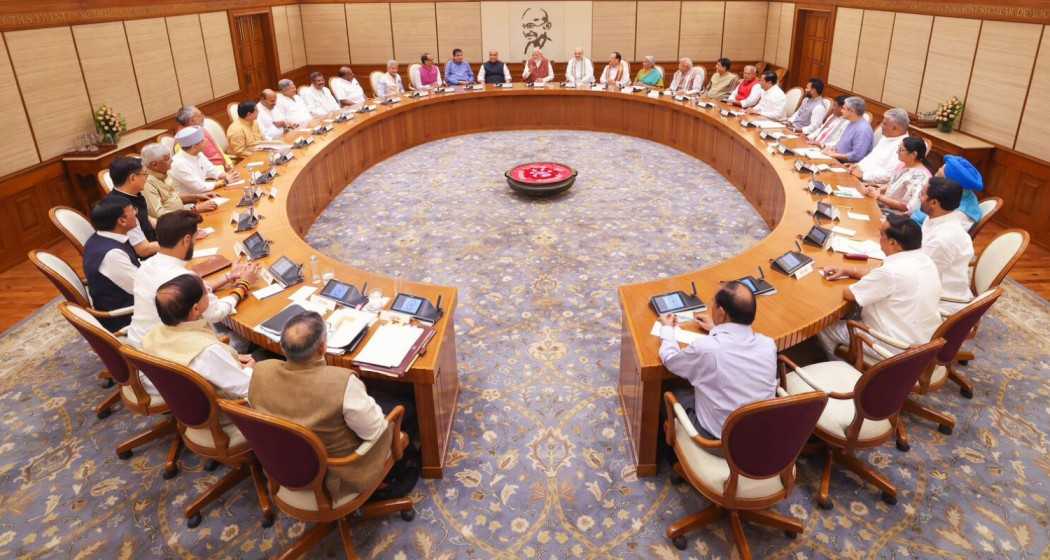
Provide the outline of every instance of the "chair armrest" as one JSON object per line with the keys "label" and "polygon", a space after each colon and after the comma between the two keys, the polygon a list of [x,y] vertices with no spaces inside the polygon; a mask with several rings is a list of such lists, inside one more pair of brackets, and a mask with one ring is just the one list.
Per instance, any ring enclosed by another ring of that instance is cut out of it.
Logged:
{"label": "chair armrest", "polygon": [[714,449],[721,448],[723,443],[719,440],[712,440],[701,437],[690,420],[686,411],[679,403],[675,403],[674,407],[674,411],[676,419],[682,425],[692,442],[703,448]]}
{"label": "chair armrest", "polygon": [[[852,391],[847,393],[830,392],[806,376],[803,368],[785,355],[779,354],[778,360],[782,366],[779,371],[781,372],[782,380],[786,377],[785,370],[785,366],[792,369],[799,377],[805,383],[815,390],[827,394],[830,398],[834,398],[844,400],[849,400],[853,399],[854,395]],[[790,396],[784,389],[778,387],[777,392],[777,396]]]}
{"label": "chair armrest", "polygon": [[904,350],[910,349],[911,345],[880,332],[873,329],[869,326],[863,323],[856,321],[849,321],[848,325],[861,330],[867,333],[881,342],[899,349]]}
{"label": "chair armrest", "polygon": [[96,318],[111,318],[128,316],[133,313],[133,306],[128,306],[128,307],[107,311],[102,311],[92,308],[88,308],[87,311]]}
{"label": "chair armrest", "polygon": [[[392,438],[392,455],[395,462],[400,460],[403,450],[398,445],[400,438],[396,437],[400,432],[400,426],[405,410],[403,406],[398,405],[386,416],[387,426],[383,433],[387,431],[392,430],[394,434]],[[326,464],[330,467],[334,467],[345,466],[353,463],[369,452],[379,438],[375,440],[365,441],[356,448],[354,452],[349,455],[342,457],[329,457]]]}
{"label": "chair armrest", "polygon": [[952,303],[969,304],[973,299],[968,299],[956,298],[948,296],[942,296],[940,297],[940,301]]}

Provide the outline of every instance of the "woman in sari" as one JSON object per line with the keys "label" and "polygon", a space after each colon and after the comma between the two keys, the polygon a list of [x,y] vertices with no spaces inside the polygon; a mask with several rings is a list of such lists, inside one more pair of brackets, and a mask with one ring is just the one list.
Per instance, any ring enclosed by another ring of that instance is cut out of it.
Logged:
{"label": "woman in sari", "polygon": [[921,205],[920,197],[931,175],[925,164],[926,158],[926,145],[922,139],[915,137],[907,137],[902,141],[898,151],[898,157],[901,163],[894,173],[890,182],[885,185],[868,185],[864,187],[864,193],[878,202],[881,207],[903,213],[909,214],[919,209]]}
{"label": "woman in sari", "polygon": [[650,55],[643,58],[643,66],[638,72],[635,77],[635,84],[646,87],[663,87],[663,73],[655,65],[655,57]]}

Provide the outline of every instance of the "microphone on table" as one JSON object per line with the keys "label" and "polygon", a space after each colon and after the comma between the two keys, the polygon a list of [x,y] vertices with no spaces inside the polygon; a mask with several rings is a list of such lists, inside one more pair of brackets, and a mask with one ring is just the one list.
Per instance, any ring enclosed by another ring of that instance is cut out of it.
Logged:
{"label": "microphone on table", "polygon": [[802,253],[802,248],[798,240],[796,239],[794,242],[798,252]]}
{"label": "microphone on table", "polygon": [[758,266],[758,271],[761,279],[765,279],[764,270],[762,266],[760,266],[762,265]]}

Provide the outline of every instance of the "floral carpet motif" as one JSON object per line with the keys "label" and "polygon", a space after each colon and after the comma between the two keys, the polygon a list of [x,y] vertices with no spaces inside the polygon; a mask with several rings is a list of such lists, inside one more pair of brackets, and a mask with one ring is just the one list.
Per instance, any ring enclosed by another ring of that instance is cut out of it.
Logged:
{"label": "floral carpet motif", "polygon": [[[688,558],[734,558],[725,521],[690,534],[688,550],[679,552],[663,537],[667,524],[708,504],[685,484],[672,484],[666,466],[653,478],[635,477],[616,394],[620,337],[616,286],[691,270],[738,254],[767,233],[764,223],[726,180],[701,162],[658,144],[610,134],[546,131],[469,135],[418,146],[373,167],[336,198],[307,235],[311,244],[348,263],[391,275],[457,286],[461,290],[456,325],[462,391],[444,480],[420,482],[413,494],[418,515],[410,524],[396,517],[359,524],[352,533],[362,558]],[[885,506],[875,489],[837,468],[832,477],[833,511],[819,510],[812,501],[823,460],[815,457],[800,460],[797,490],[776,510],[803,518],[806,532],[791,541],[778,532],[744,524],[755,558],[1033,558],[1050,556],[1050,464],[1047,434],[1050,417],[1050,305],[1009,280],[1006,293],[968,344],[979,358],[962,368],[976,383],[974,400],[964,400],[950,386],[925,400],[959,419],[954,433],[946,437],[924,422],[909,421],[912,450],[903,454],[889,444],[861,455],[899,486],[899,504]],[[200,528],[187,530],[181,509],[224,471],[206,472],[193,454],[184,452],[179,477],[163,481],[164,442],[146,446],[127,462],[116,459],[114,446],[152,423],[119,409],[108,419],[97,421],[91,409],[104,395],[94,378],[101,364],[51,305],[0,337],[0,513],[0,557],[97,558],[257,558],[275,556],[307,527],[281,514],[273,528],[262,529],[253,490],[244,482],[206,510]],[[536,201],[511,194],[502,172],[521,162],[558,160],[580,171],[576,187],[559,197]],[[342,557],[335,534],[310,554],[314,558]]]}

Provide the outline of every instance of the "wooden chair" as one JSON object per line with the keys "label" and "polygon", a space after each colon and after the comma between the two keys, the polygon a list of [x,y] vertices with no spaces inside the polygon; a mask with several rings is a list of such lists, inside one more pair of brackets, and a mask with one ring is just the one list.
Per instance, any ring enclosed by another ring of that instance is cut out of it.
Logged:
{"label": "wooden chair", "polygon": [[[122,341],[104,329],[86,308],[62,301],[59,305],[59,311],[85,339],[102,361],[108,374],[119,386],[115,392],[96,408],[96,414],[100,419],[109,416],[111,408],[119,399],[125,408],[138,415],[147,416],[163,415],[169,412],[169,406],[162,397],[152,397],[143,387],[137,371],[125,359],[121,350],[127,346]],[[154,440],[176,432],[176,420],[169,416],[148,430],[118,445],[116,449],[118,458],[126,460],[133,456],[133,450]],[[177,460],[182,441],[176,435],[169,450],[164,469],[164,479],[170,479],[178,473]]]}
{"label": "wooden chair", "polygon": [[981,211],[981,218],[971,226],[969,233],[972,239],[976,239],[979,233],[992,218],[1003,206],[1004,202],[1002,198],[993,196],[986,198],[979,203],[979,207]]}
{"label": "wooden chair", "polygon": [[98,171],[97,176],[97,181],[102,197],[107,196],[114,188],[114,184],[110,176],[108,168]]}
{"label": "wooden chair", "polygon": [[789,89],[785,94],[786,98],[784,109],[783,117],[788,118],[795,113],[801,103],[804,94],[802,88],[798,87],[794,87]]}
{"label": "wooden chair", "polygon": [[372,71],[369,75],[369,81],[372,92],[372,97],[378,97],[378,90],[379,80],[382,78],[383,72],[377,71]]}
{"label": "wooden chair", "polygon": [[220,149],[224,152],[228,149],[228,140],[224,129],[218,122],[210,118],[205,118],[203,124],[203,128],[208,131]]}
{"label": "wooden chair", "polygon": [[231,123],[236,122],[239,117],[238,110],[239,102],[232,102],[227,104],[226,111],[230,119]]}
{"label": "wooden chair", "polygon": [[[347,457],[329,457],[323,443],[311,430],[292,422],[251,409],[242,403],[220,399],[219,405],[246,438],[267,474],[273,498],[280,510],[297,519],[319,523],[279,557],[283,560],[301,557],[338,526],[345,554],[349,558],[357,558],[351,539],[350,519],[368,519],[398,511],[405,521],[414,519],[413,503],[408,497],[366,503],[380,484],[363,493],[344,496],[333,502],[324,482],[328,467],[351,465],[366,452],[371,443],[367,443]],[[408,437],[399,430],[405,408],[398,406],[387,416],[388,430],[394,430],[390,452],[384,464],[385,475],[399,458],[408,444]]]}
{"label": "wooden chair", "polygon": [[[898,501],[895,485],[855,456],[856,450],[877,447],[893,437],[902,407],[919,379],[945,343],[944,339],[937,339],[929,343],[911,348],[899,354],[881,361],[863,372],[848,363],[837,360],[815,364],[802,368],[785,356],[780,356],[780,370],[781,384],[788,394],[796,395],[815,390],[826,393],[830,400],[817,423],[815,434],[826,446],[826,460],[817,499],[818,505],[823,509],[831,509],[833,505],[829,497],[830,476],[833,465],[838,463],[880,489],[884,503],[894,505]],[[853,335],[873,346],[871,339],[866,334],[853,332]]]}
{"label": "wooden chair", "polygon": [[[816,392],[748,404],[731,413],[723,429],[721,441],[706,439],[699,435],[686,412],[671,392],[665,392],[664,397],[666,407],[665,436],[667,442],[674,450],[679,462],[674,465],[675,471],[713,504],[701,512],[688,515],[669,526],[666,533],[678,550],[686,550],[685,534],[716,520],[728,511],[734,541],[743,559],[752,558],[741,523],[743,519],[780,529],[791,539],[804,530],[800,520],[770,511],[771,507],[789,496],[795,482],[795,461],[809,438],[828,400],[826,395]],[[724,457],[711,453],[706,449],[721,449]]]}
{"label": "wooden chair", "polygon": [[412,90],[422,90],[421,80],[419,72],[420,64],[416,63],[409,65],[408,71],[410,87]]}
{"label": "wooden chair", "polygon": [[157,138],[157,142],[164,146],[168,149],[169,153],[174,153],[174,150],[176,142],[173,136],[168,134],[164,134]]}
{"label": "wooden chair", "polygon": [[85,280],[77,274],[71,265],[56,255],[43,251],[33,250],[28,253],[28,258],[37,268],[59,291],[67,301],[85,309],[89,313],[95,317],[105,319],[130,316],[133,310],[133,306],[109,311],[101,311],[95,309],[89,295]]}
{"label": "wooden chair", "polygon": [[77,210],[66,206],[58,206],[50,209],[49,214],[50,221],[82,256],[87,241],[96,230],[89,220]]}
{"label": "wooden chair", "polygon": [[176,429],[184,445],[199,456],[209,460],[207,467],[210,471],[218,462],[233,469],[188,506],[185,511],[188,528],[196,528],[202,521],[201,510],[244,479],[251,476],[263,515],[262,527],[267,528],[273,525],[275,516],[259,466],[246,439],[239,430],[222,415],[217,403],[217,394],[211,383],[187,367],[126,346],[121,349],[122,356],[133,366],[146,375],[164,398],[177,422]]}

